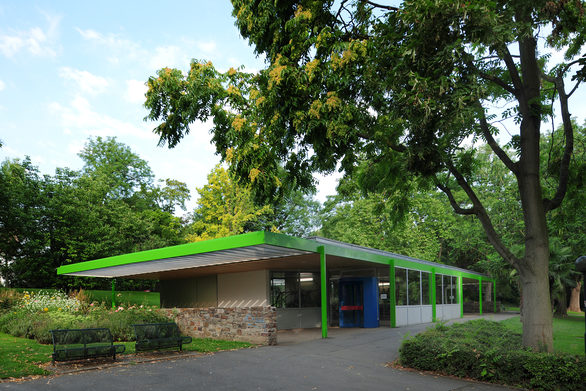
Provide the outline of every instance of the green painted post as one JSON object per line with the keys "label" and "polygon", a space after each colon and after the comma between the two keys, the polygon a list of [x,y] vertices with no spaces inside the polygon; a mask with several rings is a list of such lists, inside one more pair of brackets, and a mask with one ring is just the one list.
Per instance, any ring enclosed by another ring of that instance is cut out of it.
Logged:
{"label": "green painted post", "polygon": [[322,338],[327,338],[328,333],[327,328],[327,284],[326,263],[325,246],[319,246],[318,249],[320,256],[320,263],[321,297],[321,318],[322,334]]}
{"label": "green painted post", "polygon": [[389,280],[389,285],[390,319],[390,327],[395,328],[396,326],[396,294],[395,289],[396,291],[395,274],[395,269],[394,265],[395,263],[394,259],[390,259]]}
{"label": "green painted post", "polygon": [[436,322],[437,320],[436,307],[436,275],[435,270],[432,270],[432,273],[429,274],[430,278],[429,284],[430,290],[430,298],[432,306],[432,322]]}
{"label": "green painted post", "polygon": [[494,305],[493,312],[495,313],[497,312],[496,297],[496,280],[493,280],[493,307]]}
{"label": "green painted post", "polygon": [[115,279],[112,279],[111,286],[112,287],[111,300],[112,309],[114,309],[116,308],[115,299]]}
{"label": "green painted post", "polygon": [[460,318],[464,318],[463,291],[463,277],[461,274],[457,276],[458,285],[457,290],[457,294],[460,305]]}
{"label": "green painted post", "polygon": [[482,277],[480,277],[479,280],[479,314],[482,315],[483,311],[482,294]]}

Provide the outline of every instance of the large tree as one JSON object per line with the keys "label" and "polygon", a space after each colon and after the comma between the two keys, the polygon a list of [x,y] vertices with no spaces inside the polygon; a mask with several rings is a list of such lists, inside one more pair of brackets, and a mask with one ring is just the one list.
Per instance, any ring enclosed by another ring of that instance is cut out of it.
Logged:
{"label": "large tree", "polygon": [[[260,196],[274,196],[285,183],[305,187],[313,186],[313,171],[329,172],[339,167],[347,174],[357,174],[363,189],[408,196],[415,177],[431,181],[447,196],[456,214],[476,215],[496,252],[518,271],[524,296],[523,344],[542,350],[552,351],[552,320],[548,279],[549,250],[546,214],[562,204],[568,184],[568,168],[573,148],[573,126],[570,116],[569,102],[583,78],[585,58],[577,58],[586,39],[583,2],[576,0],[493,0],[407,0],[396,6],[370,1],[283,1],[233,0],[235,18],[242,35],[266,58],[267,68],[253,75],[233,69],[221,74],[208,62],[192,62],[189,72],[165,68],[149,79],[146,105],[151,119],[161,121],[155,129],[162,144],[176,145],[188,132],[192,121],[214,118],[213,139],[218,151],[240,178],[249,178]],[[520,201],[518,207],[524,223],[522,255],[517,255],[502,241],[502,234],[494,227],[492,212],[475,191],[477,184],[470,175],[475,161],[473,142],[482,138],[515,177]],[[540,173],[541,124],[556,112],[564,130],[564,144],[553,194],[543,195]],[[549,60],[545,48],[564,52],[564,59]],[[513,137],[498,137],[501,120]],[[502,146],[503,139],[513,148],[511,154]],[[286,176],[280,176],[279,164],[284,164]]]}

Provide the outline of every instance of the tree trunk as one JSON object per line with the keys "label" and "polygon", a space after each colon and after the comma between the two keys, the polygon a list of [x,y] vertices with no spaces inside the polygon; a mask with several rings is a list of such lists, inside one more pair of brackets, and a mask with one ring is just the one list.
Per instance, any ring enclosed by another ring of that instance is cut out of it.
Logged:
{"label": "tree trunk", "polygon": [[565,317],[567,317],[568,313],[567,298],[566,289],[564,286],[563,289],[560,293],[557,298],[558,301],[557,306],[553,307],[555,308],[555,315]]}
{"label": "tree trunk", "polygon": [[544,351],[551,352],[553,349],[553,337],[552,314],[549,291],[548,273],[547,268],[539,267],[534,267],[537,265],[530,265],[519,270],[519,275],[522,287],[523,295],[523,345],[530,347],[537,351]]}
{"label": "tree trunk", "polygon": [[568,309],[568,311],[577,312],[582,312],[580,306],[580,293],[581,287],[582,285],[580,281],[578,281],[576,287],[572,288],[570,299],[570,303]]}

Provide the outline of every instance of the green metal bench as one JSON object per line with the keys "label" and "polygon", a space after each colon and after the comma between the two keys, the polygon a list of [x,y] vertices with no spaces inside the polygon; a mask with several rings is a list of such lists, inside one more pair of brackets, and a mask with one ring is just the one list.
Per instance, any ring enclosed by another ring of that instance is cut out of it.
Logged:
{"label": "green metal bench", "polygon": [[108,328],[90,328],[88,329],[66,329],[50,330],[52,336],[53,348],[53,352],[52,357],[53,361],[63,361],[112,356],[115,361],[117,354],[123,353],[125,349],[125,345],[114,345],[112,334]]}
{"label": "green metal bench", "polygon": [[173,322],[168,323],[135,324],[133,324],[136,338],[136,342],[135,349],[137,352],[141,351],[156,350],[176,347],[181,351],[183,345],[191,343],[192,338],[188,336],[181,336],[177,324]]}

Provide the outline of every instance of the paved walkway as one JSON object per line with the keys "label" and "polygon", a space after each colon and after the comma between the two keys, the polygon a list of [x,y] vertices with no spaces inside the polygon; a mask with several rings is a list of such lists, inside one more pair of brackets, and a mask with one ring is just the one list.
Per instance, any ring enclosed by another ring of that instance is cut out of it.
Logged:
{"label": "paved walkway", "polygon": [[133,365],[114,366],[103,369],[42,378],[20,382],[0,383],[0,390],[106,390],[217,390],[405,390],[413,391],[468,390],[504,390],[508,388],[388,368],[387,363],[396,359],[402,338],[407,334],[416,334],[431,325],[427,324],[399,328],[357,329],[333,329],[328,339],[307,340],[302,342],[223,352],[207,355],[175,356],[170,359]]}

